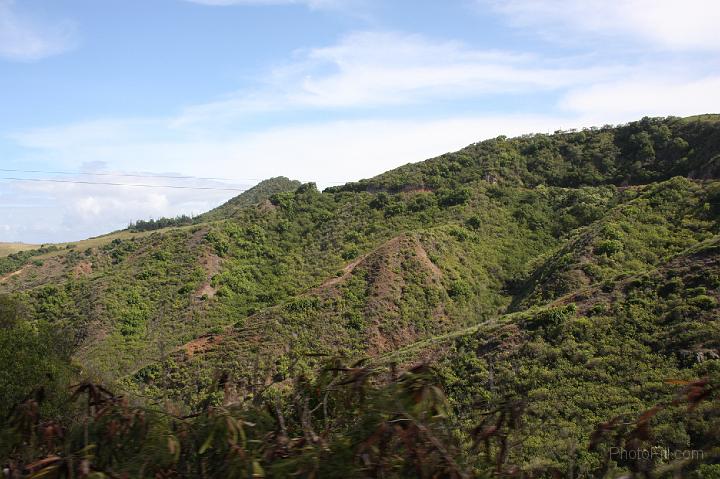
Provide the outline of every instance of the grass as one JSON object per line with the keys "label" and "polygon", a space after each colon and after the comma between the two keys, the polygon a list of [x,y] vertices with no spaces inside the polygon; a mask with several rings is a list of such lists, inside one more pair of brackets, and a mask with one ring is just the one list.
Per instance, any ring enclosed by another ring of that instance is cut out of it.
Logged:
{"label": "grass", "polygon": [[[223,402],[218,377],[244,397],[259,395],[270,380],[288,390],[303,377],[312,379],[326,357],[375,358],[370,363],[388,368],[432,360],[452,407],[452,425],[459,434],[481,424],[482,414],[518,397],[529,404],[528,429],[520,434],[515,459],[528,468],[538,459],[565,470],[569,463],[591,468],[599,456],[584,453],[593,426],[619,414],[632,416],[673,393],[664,379],[702,377],[719,368],[720,330],[716,320],[720,298],[720,260],[716,246],[720,225],[720,171],[716,164],[720,127],[704,119],[648,119],[621,127],[490,140],[423,163],[403,167],[372,179],[319,192],[313,183],[273,194],[257,208],[230,203],[195,225],[134,233],[126,230],[1,259],[2,274],[17,273],[0,290],[20,293],[30,320],[67,333],[80,346],[73,358],[89,374],[141,401],[151,398],[188,412]],[[690,444],[679,417],[663,416],[657,444],[673,449]]]}
{"label": "grass", "polygon": [[[144,238],[156,233],[162,234],[172,231],[188,230],[194,226],[189,225],[187,226],[162,228],[157,230],[140,232],[132,232],[127,230],[123,230],[78,241],[51,244],[58,248],[58,250],[49,252],[35,257],[37,259],[47,259],[62,254],[64,250],[69,249],[83,250],[91,248],[99,248],[107,245],[111,243],[115,240],[128,240]],[[10,251],[4,254],[0,254],[0,257],[5,256],[14,252],[29,250],[39,247],[38,245],[23,245],[28,246],[15,251]],[[2,251],[2,245],[0,245],[0,251]],[[49,243],[43,246],[50,246]]]}
{"label": "grass", "polygon": [[15,242],[11,243],[0,243],[0,257],[5,257],[12,254],[22,251],[34,249],[40,246],[38,245]]}

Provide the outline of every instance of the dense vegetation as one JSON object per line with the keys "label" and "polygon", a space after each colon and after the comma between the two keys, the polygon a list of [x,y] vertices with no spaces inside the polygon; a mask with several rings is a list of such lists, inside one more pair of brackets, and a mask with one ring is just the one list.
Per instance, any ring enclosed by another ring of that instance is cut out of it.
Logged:
{"label": "dense vegetation", "polygon": [[[371,179],[325,190],[281,178],[271,179],[216,209],[170,229],[109,240],[92,247],[25,252],[0,260],[6,317],[2,324],[0,385],[7,388],[0,451],[14,475],[39,473],[147,477],[484,477],[500,474],[521,477],[614,477],[625,473],[703,478],[720,477],[717,387],[720,371],[720,116],[648,118],[627,125],[480,142],[455,153],[400,168]],[[687,461],[655,456],[652,461],[615,457],[609,451],[617,447],[703,452]],[[8,366],[16,341],[21,360]]]}
{"label": "dense vegetation", "polygon": [[179,215],[173,218],[162,217],[158,219],[138,220],[128,226],[128,231],[139,232],[150,231],[172,227],[187,226],[218,218],[223,218],[232,215],[233,211],[252,206],[266,200],[275,193],[294,191],[299,186],[300,182],[290,180],[284,177],[276,177],[261,182],[217,208],[196,217],[185,215]]}
{"label": "dense vegetation", "polygon": [[55,245],[50,245],[48,246],[44,246],[40,248],[20,251],[15,253],[12,253],[4,257],[0,258],[0,275],[12,272],[18,269],[28,262],[30,258],[59,250]]}
{"label": "dense vegetation", "polygon": [[148,220],[138,220],[129,224],[127,229],[134,232],[151,231],[171,227],[185,226],[192,225],[194,222],[193,217],[186,215],[179,215],[173,218],[163,217],[156,219],[152,218]]}

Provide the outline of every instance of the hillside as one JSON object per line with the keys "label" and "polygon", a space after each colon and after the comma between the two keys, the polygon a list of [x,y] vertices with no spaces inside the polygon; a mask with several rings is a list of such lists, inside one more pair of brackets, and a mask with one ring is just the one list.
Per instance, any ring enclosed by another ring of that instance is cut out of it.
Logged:
{"label": "hillside", "polygon": [[[386,477],[369,471],[394,471],[389,477],[415,477],[418,457],[428,454],[439,477],[481,477],[493,469],[511,476],[514,468],[531,477],[601,477],[598,467],[620,474],[641,466],[631,461],[606,463],[603,450],[593,450],[595,427],[621,415],[626,423],[659,403],[665,409],[652,415],[653,436],[639,438],[661,448],[711,450],[720,446],[717,409],[703,406],[686,414],[673,400],[680,380],[716,379],[720,373],[720,255],[720,115],[686,118],[646,118],[626,125],[482,141],[453,153],[321,192],[311,183],[301,185],[282,177],[271,179],[185,225],[138,233],[127,231],[92,241],[20,252],[0,259],[0,293],[18,304],[9,327],[63,333],[53,377],[69,375],[101,383],[128,396],[132,403],[178,416],[212,414],[216,407],[236,408],[262,431],[305,438],[282,445],[282,453],[257,452],[257,466],[280,478],[314,464],[314,477]],[[375,421],[394,431],[389,418],[402,408],[388,398],[403,391],[408,377],[423,383],[420,404],[440,407],[429,398],[447,397],[442,409],[417,420],[435,432],[428,450],[411,449],[406,435],[402,454],[384,459],[377,448],[361,453],[356,447],[375,436],[359,426]],[[40,383],[45,372],[37,367],[20,383],[0,374],[0,383],[13,386],[0,411],[2,415]],[[522,403],[522,414],[482,434],[488,418]],[[716,474],[718,466],[684,463],[687,474]],[[358,388],[328,404],[341,385]],[[326,377],[329,370],[349,374],[348,382]],[[323,427],[322,441],[309,432],[310,422]],[[501,439],[516,444],[509,450],[489,443]],[[424,389],[430,375],[439,388]],[[353,466],[336,469],[340,457]],[[360,400],[367,386],[370,407]],[[705,462],[717,461],[709,451]]]}
{"label": "hillside", "polygon": [[26,250],[38,248],[38,245],[34,245],[22,243],[14,242],[12,243],[0,243],[0,257],[3,257]]}
{"label": "hillside", "polygon": [[269,199],[272,195],[285,192],[290,192],[295,190],[302,184],[298,181],[289,179],[285,177],[276,177],[262,181],[246,191],[228,201],[224,204],[214,209],[199,216],[196,220],[200,222],[231,218],[236,212],[245,208],[259,204]]}

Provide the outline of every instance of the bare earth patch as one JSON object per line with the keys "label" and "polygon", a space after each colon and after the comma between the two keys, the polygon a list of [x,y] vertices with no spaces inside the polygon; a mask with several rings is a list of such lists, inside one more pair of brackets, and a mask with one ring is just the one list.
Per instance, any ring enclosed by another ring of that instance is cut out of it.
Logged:
{"label": "bare earth patch", "polygon": [[0,283],[4,283],[11,278],[19,275],[24,271],[25,267],[24,267],[19,270],[12,272],[1,277],[0,278]]}
{"label": "bare earth patch", "polygon": [[92,263],[87,261],[83,261],[78,263],[73,270],[73,274],[75,278],[91,275],[93,270],[92,267]]}
{"label": "bare earth patch", "polygon": [[205,352],[213,348],[222,342],[224,336],[218,335],[211,335],[207,336],[203,336],[187,343],[180,347],[180,350],[185,352],[188,358],[191,358],[194,354]]}

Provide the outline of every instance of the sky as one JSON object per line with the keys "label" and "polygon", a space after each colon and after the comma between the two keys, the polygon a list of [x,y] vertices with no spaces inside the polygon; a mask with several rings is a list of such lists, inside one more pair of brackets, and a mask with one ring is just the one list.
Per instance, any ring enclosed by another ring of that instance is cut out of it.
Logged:
{"label": "sky", "polygon": [[646,116],[688,115],[720,112],[720,2],[709,0],[296,0],[0,0],[0,242],[46,243],[77,240],[122,228],[134,220],[205,212],[265,178],[281,175],[324,187],[369,177],[400,165],[429,158],[487,138],[627,122]]}

